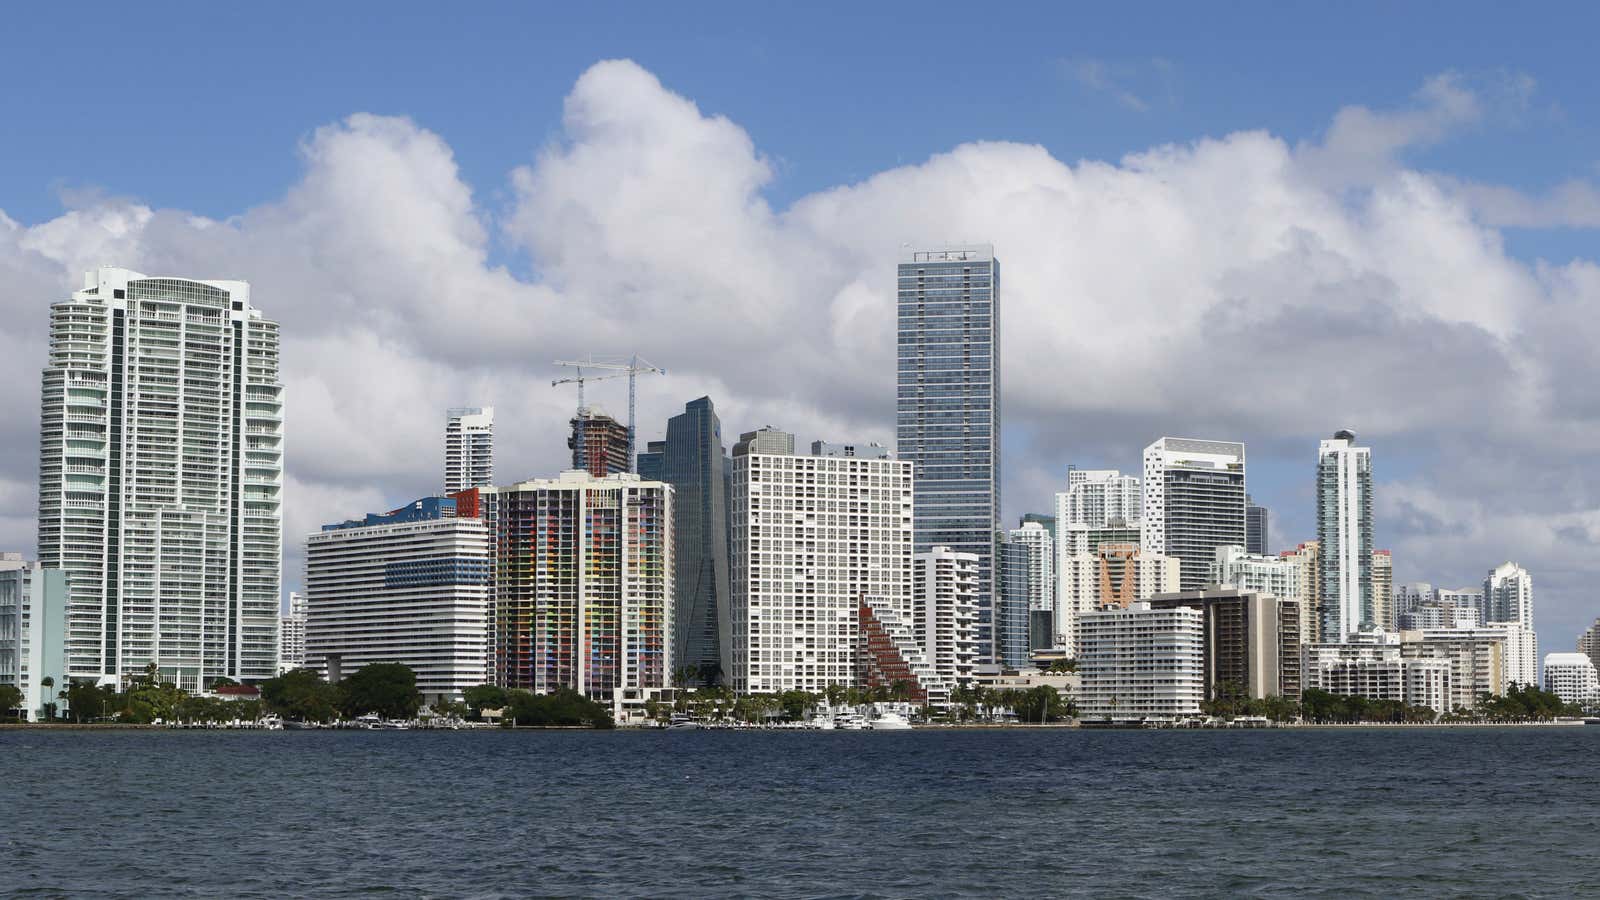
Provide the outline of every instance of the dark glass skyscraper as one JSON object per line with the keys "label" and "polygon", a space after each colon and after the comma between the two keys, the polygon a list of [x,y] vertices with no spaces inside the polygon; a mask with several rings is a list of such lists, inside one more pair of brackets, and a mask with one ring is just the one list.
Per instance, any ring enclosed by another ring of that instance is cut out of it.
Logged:
{"label": "dark glass skyscraper", "polygon": [[1246,500],[1246,542],[1245,549],[1248,554],[1267,555],[1269,542],[1269,513],[1266,507],[1256,505],[1248,494]]}
{"label": "dark glass skyscraper", "polygon": [[730,464],[721,439],[720,423],[709,396],[686,403],[684,413],[668,420],[666,440],[652,443],[640,459],[641,472],[648,467],[674,488],[675,597],[673,658],[675,667],[695,666],[702,682],[732,676],[730,608],[728,512]]}
{"label": "dark glass skyscraper", "polygon": [[996,655],[995,535],[1000,511],[1000,267],[990,244],[903,250],[898,269],[898,337],[897,438],[899,457],[915,463],[915,550],[920,553],[940,545],[979,556],[978,614],[978,663],[994,662]]}

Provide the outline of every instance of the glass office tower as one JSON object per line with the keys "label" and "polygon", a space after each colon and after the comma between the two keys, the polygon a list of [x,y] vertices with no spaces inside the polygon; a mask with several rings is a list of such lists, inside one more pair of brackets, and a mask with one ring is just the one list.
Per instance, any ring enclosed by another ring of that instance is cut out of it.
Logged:
{"label": "glass office tower", "polygon": [[1000,266],[989,244],[922,249],[903,248],[898,269],[898,337],[897,438],[899,458],[915,463],[915,549],[922,554],[937,545],[977,555],[978,559],[978,663],[996,661],[995,582],[996,529],[1000,513]]}

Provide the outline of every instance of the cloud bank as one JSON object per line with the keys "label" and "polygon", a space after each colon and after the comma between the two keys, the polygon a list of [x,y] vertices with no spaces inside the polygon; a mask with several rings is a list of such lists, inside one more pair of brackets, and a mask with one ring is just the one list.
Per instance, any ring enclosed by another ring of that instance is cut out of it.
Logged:
{"label": "cloud bank", "polygon": [[[1405,110],[1337,110],[1323,139],[1295,144],[1259,130],[1152,148],[1114,161],[1063,162],[1036,145],[973,143],[775,208],[764,198],[776,168],[738,124],[703,111],[631,61],[605,61],[583,73],[567,98],[559,137],[510,175],[507,205],[492,209],[473,193],[442,137],[407,119],[356,114],[312,132],[300,148],[305,173],[279,200],[220,221],[109,194],[77,196],[59,218],[28,225],[0,215],[0,447],[0,546],[32,548],[39,368],[44,360],[48,306],[98,263],[151,273],[250,280],[256,304],[283,324],[289,455],[286,582],[299,581],[298,537],[324,522],[391,506],[439,487],[443,408],[491,402],[497,409],[497,473],[503,480],[551,473],[565,464],[565,423],[575,396],[549,386],[554,358],[638,352],[673,373],[640,381],[641,442],[687,399],[710,393],[730,433],[772,423],[811,438],[893,441],[894,263],[901,243],[991,241],[1002,261],[1007,517],[1047,508],[1069,462],[1137,467],[1139,448],[1165,433],[1250,441],[1256,491],[1275,507],[1274,543],[1308,539],[1315,440],[1345,426],[1375,449],[1380,544],[1394,548],[1398,577],[1461,585],[1510,557],[1535,573],[1545,646],[1562,648],[1600,609],[1590,588],[1600,576],[1600,477],[1588,461],[1600,443],[1597,356],[1600,271],[1592,260],[1528,263],[1507,255],[1496,227],[1549,220],[1593,225],[1583,187],[1538,199],[1405,166],[1405,151],[1480,125],[1500,101],[1450,74],[1429,81]],[[625,412],[620,382],[594,385],[591,399]]]}

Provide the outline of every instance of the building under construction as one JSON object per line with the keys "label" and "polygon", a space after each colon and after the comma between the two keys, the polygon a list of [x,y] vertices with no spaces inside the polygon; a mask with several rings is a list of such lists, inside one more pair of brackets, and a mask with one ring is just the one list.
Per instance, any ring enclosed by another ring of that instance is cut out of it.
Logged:
{"label": "building under construction", "polygon": [[609,415],[591,408],[581,409],[570,421],[571,433],[567,442],[572,454],[572,468],[586,471],[597,479],[608,475],[629,472],[631,468],[629,431],[627,427]]}

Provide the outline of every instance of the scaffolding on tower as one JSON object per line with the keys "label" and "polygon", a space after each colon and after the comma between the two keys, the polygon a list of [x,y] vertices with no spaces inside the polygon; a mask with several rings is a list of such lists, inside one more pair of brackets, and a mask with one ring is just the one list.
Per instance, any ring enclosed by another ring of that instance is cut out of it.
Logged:
{"label": "scaffolding on tower", "polygon": [[[554,365],[574,369],[576,375],[551,381],[553,387],[574,382],[578,387],[578,416],[581,421],[586,412],[584,386],[586,381],[596,381],[626,376],[628,380],[627,463],[629,473],[637,472],[636,451],[636,379],[639,374],[666,374],[666,370],[641,359],[636,353],[624,359],[591,356],[585,361],[556,361]],[[587,465],[588,458],[584,444],[586,426],[580,422],[576,437],[578,444],[576,449],[580,459]],[[584,370],[598,370],[606,374],[586,375]]]}

